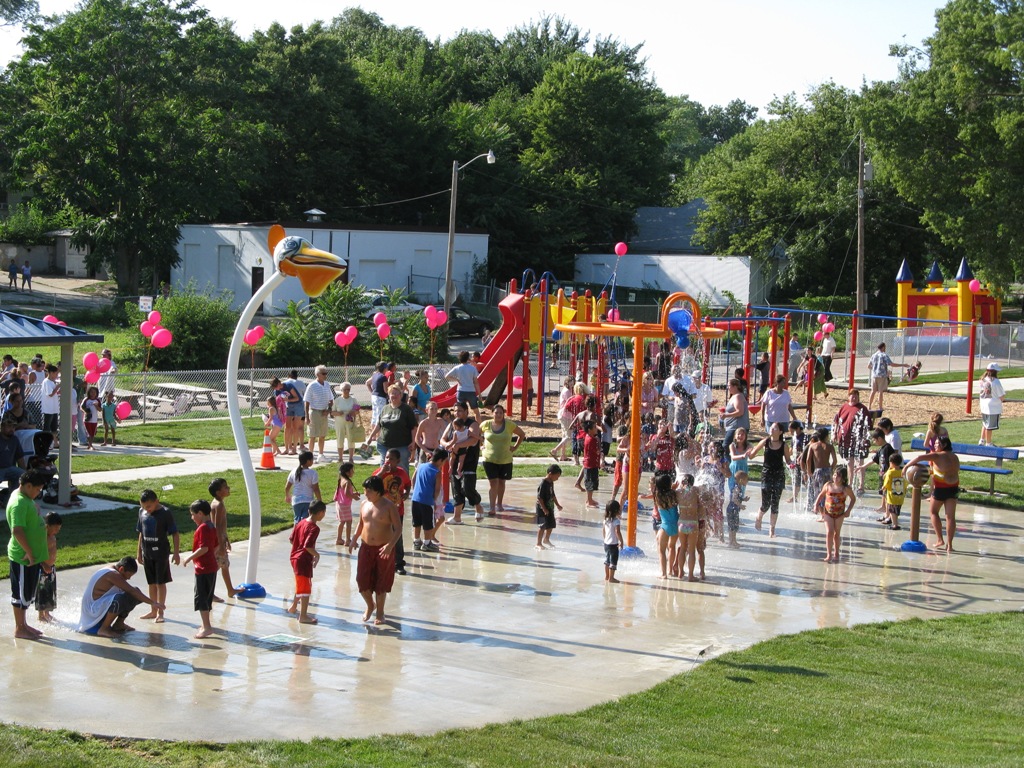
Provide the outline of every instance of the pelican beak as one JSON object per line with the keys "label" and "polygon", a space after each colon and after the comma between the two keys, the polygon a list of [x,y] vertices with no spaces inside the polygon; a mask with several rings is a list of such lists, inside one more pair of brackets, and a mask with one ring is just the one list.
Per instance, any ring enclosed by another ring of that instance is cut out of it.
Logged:
{"label": "pelican beak", "polygon": [[346,268],[346,261],[338,256],[314,247],[304,240],[298,250],[281,260],[279,268],[283,274],[298,277],[304,292],[311,297],[320,296],[330,283],[342,275]]}

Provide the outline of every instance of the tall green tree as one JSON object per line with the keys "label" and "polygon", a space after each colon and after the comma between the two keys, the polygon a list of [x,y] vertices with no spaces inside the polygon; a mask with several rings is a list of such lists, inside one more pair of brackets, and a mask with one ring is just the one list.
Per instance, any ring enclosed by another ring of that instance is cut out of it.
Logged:
{"label": "tall green tree", "polygon": [[0,23],[7,24],[18,24],[23,23],[38,14],[39,8],[37,0],[0,0]]}
{"label": "tall green tree", "polygon": [[548,234],[542,246],[555,257],[564,274],[573,253],[594,249],[605,249],[631,232],[637,207],[662,201],[668,186],[665,144],[660,128],[666,113],[663,95],[647,80],[632,75],[624,66],[583,54],[574,54],[566,60],[552,65],[530,97],[525,114],[531,128],[530,143],[519,158],[532,184],[545,191],[536,195],[534,209]]}
{"label": "tall green tree", "polygon": [[[855,118],[857,100],[853,92],[827,83],[810,92],[803,104],[792,95],[776,101],[768,108],[773,120],[758,122],[699,159],[687,188],[690,199],[702,197],[709,206],[700,216],[698,236],[704,246],[715,253],[751,256],[769,270],[777,271],[781,297],[818,296],[853,293],[856,286],[856,251],[858,128]],[[895,278],[901,260],[908,257],[913,268],[920,270],[928,259],[941,253],[941,246],[919,224],[920,211],[909,206],[883,177],[877,177],[868,190],[866,202],[866,286],[870,310],[889,315],[894,310]]]}
{"label": "tall green tree", "polygon": [[50,18],[29,26],[25,55],[4,74],[3,88],[12,107],[0,120],[3,141],[10,147],[13,177],[42,196],[54,210],[66,209],[76,222],[76,240],[91,244],[93,256],[113,267],[121,293],[138,293],[144,274],[154,286],[174,262],[179,223],[191,217],[213,218],[225,201],[236,198],[239,178],[248,164],[242,153],[247,142],[237,140],[238,125],[232,118],[229,89],[234,69],[223,53],[236,47],[233,33],[187,0],[90,0],[66,16]]}
{"label": "tall green tree", "polygon": [[922,220],[956,251],[968,256],[975,268],[998,284],[1024,275],[1024,109],[1024,2],[1020,0],[953,0],[937,12],[937,29],[920,50],[897,46],[893,52],[901,58],[901,76],[894,82],[876,84],[867,92],[862,111],[867,133],[899,193],[922,210]]}

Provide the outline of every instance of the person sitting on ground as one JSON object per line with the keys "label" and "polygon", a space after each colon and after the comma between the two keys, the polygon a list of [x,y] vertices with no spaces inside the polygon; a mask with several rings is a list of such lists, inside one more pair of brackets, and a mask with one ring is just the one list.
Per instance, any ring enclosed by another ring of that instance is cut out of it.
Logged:
{"label": "person sitting on ground", "polygon": [[112,638],[134,629],[125,623],[125,619],[140,602],[150,605],[154,613],[162,613],[166,607],[163,603],[155,601],[128,582],[137,573],[138,567],[136,559],[132,557],[124,557],[115,564],[98,570],[91,578],[84,591],[78,632]]}

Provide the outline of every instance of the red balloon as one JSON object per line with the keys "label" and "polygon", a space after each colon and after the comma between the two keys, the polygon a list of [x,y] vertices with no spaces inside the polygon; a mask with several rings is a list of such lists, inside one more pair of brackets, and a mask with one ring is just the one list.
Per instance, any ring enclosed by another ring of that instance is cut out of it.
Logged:
{"label": "red balloon", "polygon": [[91,384],[95,384],[99,382],[101,376],[100,372],[94,369],[89,369],[84,376],[84,382]]}
{"label": "red balloon", "polygon": [[159,311],[153,310],[147,316],[147,320],[155,326],[159,326],[162,319],[162,315]]}
{"label": "red balloon", "polygon": [[51,314],[47,314],[42,318],[43,322],[52,324],[56,324],[59,322],[57,318]]}
{"label": "red balloon", "polygon": [[248,329],[244,335],[243,340],[246,345],[254,346],[258,343],[259,339],[254,329]]}
{"label": "red balloon", "polygon": [[108,372],[112,364],[110,359],[104,357],[99,359],[95,367],[95,370],[102,374]]}
{"label": "red balloon", "polygon": [[518,375],[513,377],[513,386],[517,389],[522,389],[524,382],[523,376]]}
{"label": "red balloon", "polygon": [[346,346],[351,343],[350,339],[347,336],[344,331],[338,331],[334,336],[334,340],[337,346],[344,348]]}
{"label": "red balloon", "polygon": [[354,342],[357,337],[359,332],[357,327],[350,325],[345,329],[345,333],[348,338],[350,342]]}
{"label": "red balloon", "polygon": [[263,326],[257,324],[252,330],[256,335],[257,341],[262,339],[265,336],[266,330]]}
{"label": "red balloon", "polygon": [[821,341],[823,338],[823,332],[819,330],[814,333],[813,337],[815,341]]}
{"label": "red balloon", "polygon": [[626,243],[622,242],[618,242],[614,247],[614,251],[617,256],[620,257],[624,255],[628,252],[628,247]]}
{"label": "red balloon", "polygon": [[443,310],[438,310],[435,316],[437,327],[443,326],[447,321],[448,318],[447,313]]}
{"label": "red balloon", "polygon": [[385,312],[376,312],[373,317],[373,322],[375,326],[387,323],[387,318]]}
{"label": "red balloon", "polygon": [[117,417],[123,420],[128,418],[133,410],[130,403],[122,401],[116,406],[115,411]]}
{"label": "red balloon", "polygon": [[387,339],[391,333],[391,328],[387,323],[383,323],[377,326],[377,334],[381,340]]}
{"label": "red balloon", "polygon": [[96,352],[88,352],[83,357],[83,365],[88,371],[96,368],[99,358]]}
{"label": "red balloon", "polygon": [[969,283],[969,290],[973,293],[979,293],[982,287],[980,281],[976,279],[972,279]]}
{"label": "red balloon", "polygon": [[152,345],[157,348],[164,348],[168,346],[172,343],[173,339],[172,333],[167,328],[161,328],[154,333],[152,337]]}
{"label": "red balloon", "polygon": [[156,332],[157,328],[154,324],[147,320],[142,322],[139,327],[140,331],[144,337],[150,338]]}

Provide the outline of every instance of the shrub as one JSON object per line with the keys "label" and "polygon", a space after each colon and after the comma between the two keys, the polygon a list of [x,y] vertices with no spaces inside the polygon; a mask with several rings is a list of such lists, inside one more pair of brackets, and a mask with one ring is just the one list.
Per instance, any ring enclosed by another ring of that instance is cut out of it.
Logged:
{"label": "shrub", "polygon": [[[335,282],[317,299],[307,304],[290,302],[283,317],[272,324],[260,346],[268,366],[283,366],[306,364],[340,365],[346,361],[344,351],[334,341],[335,334],[352,324],[359,329],[357,340],[348,347],[348,364],[371,364],[381,358],[381,344],[370,316],[370,302],[364,287]],[[425,362],[430,355],[430,334],[421,313],[392,313],[386,307],[381,310],[388,314],[392,333],[383,345],[385,359],[401,362]],[[447,356],[447,345],[442,333],[438,333],[434,351],[435,360]],[[401,290],[387,293],[390,302],[397,302],[402,296]]]}
{"label": "shrub", "polygon": [[[174,342],[166,348],[149,350],[149,368],[163,370],[200,370],[225,368],[232,336],[240,315],[231,306],[231,296],[226,292],[215,295],[208,291],[198,292],[194,282],[190,282],[184,289],[176,290],[166,297],[158,297],[153,307],[162,314],[161,325],[173,332]],[[138,326],[147,316],[133,303],[125,303],[125,312],[133,325]],[[138,333],[138,349],[144,361],[150,341]]]}

